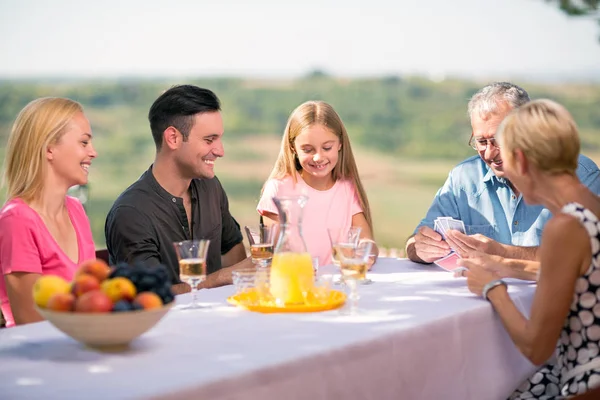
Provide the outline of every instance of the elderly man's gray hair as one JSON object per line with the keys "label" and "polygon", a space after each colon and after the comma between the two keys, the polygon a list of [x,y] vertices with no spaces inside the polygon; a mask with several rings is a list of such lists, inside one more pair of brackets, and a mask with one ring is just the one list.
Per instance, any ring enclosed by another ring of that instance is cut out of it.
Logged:
{"label": "elderly man's gray hair", "polygon": [[528,93],[522,88],[514,84],[507,82],[495,82],[486,86],[473,95],[468,104],[468,117],[472,118],[473,113],[477,112],[481,116],[483,116],[497,112],[503,103],[508,104],[512,108],[516,108],[530,101]]}

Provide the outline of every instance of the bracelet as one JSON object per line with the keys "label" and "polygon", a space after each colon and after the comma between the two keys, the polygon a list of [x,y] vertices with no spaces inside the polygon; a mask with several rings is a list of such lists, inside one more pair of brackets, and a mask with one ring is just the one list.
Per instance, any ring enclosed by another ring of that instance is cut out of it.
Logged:
{"label": "bracelet", "polygon": [[488,292],[492,289],[498,286],[502,285],[506,287],[508,287],[507,286],[506,282],[501,279],[497,279],[499,280],[494,280],[486,284],[483,288],[482,295],[484,299],[489,301],[488,296]]}

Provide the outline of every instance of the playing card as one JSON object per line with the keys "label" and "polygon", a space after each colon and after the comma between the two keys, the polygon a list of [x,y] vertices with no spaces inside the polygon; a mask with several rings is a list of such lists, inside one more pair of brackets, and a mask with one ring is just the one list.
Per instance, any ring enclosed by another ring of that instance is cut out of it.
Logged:
{"label": "playing card", "polygon": [[459,220],[452,219],[447,221],[449,228],[450,229],[459,231],[464,234],[466,234],[464,223],[460,220]]}
{"label": "playing card", "polygon": [[453,252],[453,253],[436,261],[435,260],[435,264],[439,266],[445,270],[451,272],[455,272],[462,269],[466,269],[465,268],[457,265],[456,263],[461,257],[457,254]]}
{"label": "playing card", "polygon": [[448,231],[449,227],[449,222],[448,224],[449,218],[443,218],[445,219],[441,219],[439,223],[443,232],[442,235],[445,241],[446,239],[446,232]]}

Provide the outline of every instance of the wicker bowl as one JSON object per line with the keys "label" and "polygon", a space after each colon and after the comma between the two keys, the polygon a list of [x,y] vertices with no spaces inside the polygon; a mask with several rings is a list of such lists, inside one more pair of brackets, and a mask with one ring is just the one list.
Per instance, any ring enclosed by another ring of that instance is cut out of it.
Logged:
{"label": "wicker bowl", "polygon": [[36,307],[37,312],[58,329],[70,337],[90,347],[116,347],[127,346],[130,342],[150,329],[158,323],[172,307],[176,302],[172,302],[158,309],[146,310],[138,310],[123,312],[96,313],[58,312]]}

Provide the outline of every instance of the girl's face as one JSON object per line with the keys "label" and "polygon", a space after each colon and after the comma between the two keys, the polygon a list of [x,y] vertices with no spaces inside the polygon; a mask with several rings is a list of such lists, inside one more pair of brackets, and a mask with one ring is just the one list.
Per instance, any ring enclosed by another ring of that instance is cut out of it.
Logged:
{"label": "girl's face", "polygon": [[339,138],[329,129],[322,125],[314,125],[307,128],[297,136],[294,142],[294,149],[304,172],[317,179],[330,179],[332,172],[338,161],[339,153],[341,149],[341,144]]}

